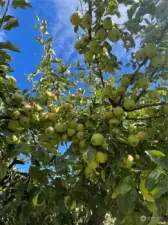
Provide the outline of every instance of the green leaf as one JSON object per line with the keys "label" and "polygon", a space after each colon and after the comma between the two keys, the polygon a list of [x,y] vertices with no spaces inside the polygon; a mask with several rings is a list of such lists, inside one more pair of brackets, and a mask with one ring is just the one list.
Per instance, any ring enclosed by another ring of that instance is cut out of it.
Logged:
{"label": "green leaf", "polygon": [[124,178],[124,180],[121,180],[119,184],[117,186],[115,191],[116,193],[124,195],[125,194],[131,190],[132,188],[131,184],[130,186],[132,178],[131,176],[126,176],[128,177]]}
{"label": "green leaf", "polygon": [[0,49],[6,49],[17,52],[21,52],[20,51],[15,45],[8,41],[9,42],[0,42]]}
{"label": "green leaf", "polygon": [[13,0],[12,5],[12,7],[16,9],[17,8],[23,8],[23,9],[27,7],[28,7],[32,8],[31,4],[26,0]]}
{"label": "green leaf", "polygon": [[16,18],[12,18],[8,20],[8,21],[3,28],[3,29],[7,30],[11,30],[11,29],[16,27],[19,26],[18,20]]}
{"label": "green leaf", "polygon": [[4,163],[0,163],[0,180],[3,179],[4,176],[6,176],[7,172],[8,167],[7,169],[7,167]]}
{"label": "green leaf", "polygon": [[105,170],[101,170],[101,178],[103,181],[104,183],[106,179],[105,178]]}
{"label": "green leaf", "polygon": [[167,156],[162,152],[156,150],[153,150],[149,151],[145,151],[146,154],[150,157],[153,162],[162,168],[166,169],[168,172],[168,156]]}

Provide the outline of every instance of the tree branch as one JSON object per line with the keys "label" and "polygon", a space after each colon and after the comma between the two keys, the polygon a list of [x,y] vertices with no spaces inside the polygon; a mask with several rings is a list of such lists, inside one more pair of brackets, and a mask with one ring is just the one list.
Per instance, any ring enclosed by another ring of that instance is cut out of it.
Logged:
{"label": "tree branch", "polygon": [[[89,0],[88,3],[89,10],[89,14],[92,18],[92,4],[91,0]],[[92,31],[91,26],[88,30],[89,34],[89,39],[91,42],[92,38]]]}
{"label": "tree branch", "polygon": [[153,119],[164,118],[167,116],[161,115],[159,116],[148,117],[136,118],[130,117],[126,117],[126,120],[133,120],[137,121],[140,120],[138,121],[143,120],[148,120]]}
{"label": "tree branch", "polygon": [[1,29],[6,15],[9,9],[10,1],[11,0],[8,0],[5,11],[2,17],[2,19],[0,23],[0,29]]}
{"label": "tree branch", "polygon": [[0,115],[0,120],[6,119],[10,119],[10,116],[6,115]]}
{"label": "tree branch", "polygon": [[130,112],[135,111],[140,109],[147,108],[151,107],[164,105],[168,104],[167,102],[160,102],[162,103],[149,104],[140,106],[135,108],[131,110],[127,110],[125,111]]}

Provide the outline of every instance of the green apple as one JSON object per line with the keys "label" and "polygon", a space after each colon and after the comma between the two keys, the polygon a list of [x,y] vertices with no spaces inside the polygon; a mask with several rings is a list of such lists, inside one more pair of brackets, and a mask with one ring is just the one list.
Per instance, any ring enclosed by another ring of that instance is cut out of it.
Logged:
{"label": "green apple", "polygon": [[96,53],[101,53],[102,49],[101,45],[100,44],[97,40],[92,40],[90,43],[90,48],[91,52]]}
{"label": "green apple", "polygon": [[81,40],[83,46],[86,47],[89,43],[90,42],[89,37],[88,35],[83,35],[80,40]]}
{"label": "green apple", "polygon": [[150,58],[154,57],[157,53],[157,48],[155,43],[148,43],[145,47],[144,49],[145,55],[149,57]]}
{"label": "green apple", "polygon": [[68,141],[68,137],[66,133],[61,136],[61,140],[67,142]]}
{"label": "green apple", "polygon": [[107,33],[105,29],[104,28],[100,28],[96,33],[96,36],[99,41],[102,42],[107,38]]}
{"label": "green apple", "polygon": [[126,88],[122,86],[118,86],[120,87],[117,87],[117,94],[120,96],[124,96],[126,92]]}
{"label": "green apple", "polygon": [[52,137],[55,133],[54,127],[51,126],[49,127],[46,129],[45,128],[45,132],[48,137]]}
{"label": "green apple", "polygon": [[66,131],[67,129],[67,125],[64,123],[62,123],[58,122],[60,123],[56,123],[54,127],[55,131],[58,133],[62,133]]}
{"label": "green apple", "polygon": [[86,129],[91,130],[93,130],[95,127],[95,125],[91,120],[87,120],[85,123],[85,125]]}
{"label": "green apple", "polygon": [[85,129],[84,125],[81,123],[79,123],[78,125],[77,123],[76,130],[80,132],[80,131],[84,131]]}
{"label": "green apple", "polygon": [[139,143],[139,138],[135,135],[129,135],[128,140],[128,142],[131,146],[136,147]]}
{"label": "green apple", "polygon": [[86,14],[82,17],[82,22],[81,22],[84,28],[90,29],[89,28],[91,27],[92,23],[92,18],[88,13]]}
{"label": "green apple", "polygon": [[91,141],[92,145],[97,146],[101,146],[103,144],[104,140],[104,139],[103,135],[99,133],[96,133],[92,135]]}
{"label": "green apple", "polygon": [[77,40],[74,45],[74,48],[79,51],[80,50],[83,48],[83,44],[82,44],[81,40]]}
{"label": "green apple", "polygon": [[75,26],[79,26],[81,22],[81,17],[79,13],[73,13],[70,18],[71,24]]}
{"label": "green apple", "polygon": [[113,42],[117,42],[121,37],[121,35],[120,30],[116,28],[112,28],[108,33],[108,39]]}
{"label": "green apple", "polygon": [[128,168],[128,169],[132,167],[134,163],[134,159],[132,155],[128,155],[126,159],[125,157],[123,160],[124,167]]}
{"label": "green apple", "polygon": [[76,130],[71,128],[68,128],[67,131],[67,136],[70,137],[74,136],[76,132]]}
{"label": "green apple", "polygon": [[148,93],[148,97],[153,100],[156,100],[160,98],[160,95],[158,91],[156,90],[149,90]]}
{"label": "green apple", "polygon": [[109,30],[112,29],[113,23],[112,24],[112,19],[109,17],[108,17],[104,19],[103,23],[103,27],[105,30]]}
{"label": "green apple", "polygon": [[20,124],[25,128],[29,127],[30,123],[30,118],[26,116],[21,116],[19,120]]}
{"label": "green apple", "polygon": [[83,139],[85,134],[84,133],[83,131],[78,131],[76,135],[76,136],[79,140]]}
{"label": "green apple", "polygon": [[102,97],[105,98],[109,98],[110,97],[112,93],[112,89],[110,85],[107,85],[106,87],[102,89]]}
{"label": "green apple", "polygon": [[14,134],[9,135],[11,136],[6,137],[6,142],[9,144],[17,144],[19,142],[19,138]]}
{"label": "green apple", "polygon": [[94,161],[90,161],[88,164],[88,168],[89,167],[93,169],[95,169],[99,167],[99,165],[97,161],[96,160],[92,160]]}
{"label": "green apple", "polygon": [[48,113],[48,119],[52,122],[56,122],[57,119],[57,115],[54,113]]}
{"label": "green apple", "polygon": [[25,104],[22,109],[23,112],[28,116],[30,116],[33,112],[33,107],[29,104]]}
{"label": "green apple", "polygon": [[40,121],[39,114],[38,113],[34,113],[32,114],[30,119],[32,124],[35,124],[39,122]]}
{"label": "green apple", "polygon": [[164,65],[165,61],[165,56],[160,54],[158,54],[154,56],[151,60],[151,65],[156,68],[160,68]]}
{"label": "green apple", "polygon": [[6,75],[7,84],[10,85],[15,86],[16,84],[16,79],[12,76]]}
{"label": "green apple", "polygon": [[146,58],[145,51],[144,49],[140,49],[142,50],[138,50],[135,54],[135,59],[138,61],[142,61]]}
{"label": "green apple", "polygon": [[39,117],[40,117],[40,121],[44,122],[45,121],[48,119],[48,115],[47,112],[40,112]]}
{"label": "green apple", "polygon": [[85,176],[89,178],[92,178],[95,172],[94,173],[94,169],[92,169],[92,168],[87,166],[85,169]]}
{"label": "green apple", "polygon": [[117,117],[122,117],[124,115],[124,111],[123,108],[118,106],[119,107],[114,108],[113,111],[114,115]]}
{"label": "green apple", "polygon": [[0,77],[0,84],[3,85],[5,84],[5,79],[2,77]]}
{"label": "green apple", "polygon": [[64,199],[64,203],[66,208],[69,210],[73,210],[76,206],[76,201],[71,199],[71,197],[70,196],[66,196]]}
{"label": "green apple", "polygon": [[143,77],[139,79],[137,83],[137,87],[140,88],[146,89],[150,84],[150,82],[149,78],[145,77]]}
{"label": "green apple", "polygon": [[33,105],[33,111],[38,112],[42,111],[42,107],[39,105],[35,103]]}
{"label": "green apple", "polygon": [[88,151],[84,152],[82,156],[83,160],[87,163],[89,162],[88,159],[88,152],[86,152]]}
{"label": "green apple", "polygon": [[13,97],[12,95],[12,100],[17,103],[20,104],[23,100],[23,95],[19,93],[15,92],[17,93],[14,93]]}
{"label": "green apple", "polygon": [[102,163],[102,164],[106,162],[108,159],[108,155],[109,154],[105,153],[98,151],[96,154],[96,160],[98,163]]}
{"label": "green apple", "polygon": [[127,77],[122,77],[121,81],[121,85],[124,87],[126,87],[130,85],[130,79]]}
{"label": "green apple", "polygon": [[21,125],[20,125],[18,120],[11,120],[8,124],[8,128],[13,131],[17,131],[16,130],[21,128]]}
{"label": "green apple", "polygon": [[120,122],[118,119],[114,118],[115,119],[110,119],[109,121],[109,125],[112,126],[112,127],[117,125],[121,123]]}
{"label": "green apple", "polygon": [[136,134],[136,135],[140,141],[146,140],[148,136],[148,133],[145,131],[141,131]]}
{"label": "green apple", "polygon": [[110,112],[105,112],[103,116],[104,119],[106,120],[110,120],[110,119],[114,118],[114,115],[112,111],[108,111]]}
{"label": "green apple", "polygon": [[125,109],[129,110],[133,110],[136,106],[136,104],[134,100],[130,99],[126,99],[124,102],[124,105]]}
{"label": "green apple", "polygon": [[86,62],[91,63],[94,61],[95,57],[96,56],[92,53],[94,52],[89,51],[85,53],[84,57]]}
{"label": "green apple", "polygon": [[12,118],[12,119],[16,120],[19,119],[21,114],[20,113],[18,110],[13,110],[15,111],[11,112],[11,114],[10,114]]}
{"label": "green apple", "polygon": [[100,70],[104,70],[105,68],[105,63],[104,62],[100,62],[99,64],[99,68]]}
{"label": "green apple", "polygon": [[77,119],[72,119],[74,120],[70,120],[68,123],[68,127],[73,129],[77,129],[76,128],[78,124],[76,120]]}

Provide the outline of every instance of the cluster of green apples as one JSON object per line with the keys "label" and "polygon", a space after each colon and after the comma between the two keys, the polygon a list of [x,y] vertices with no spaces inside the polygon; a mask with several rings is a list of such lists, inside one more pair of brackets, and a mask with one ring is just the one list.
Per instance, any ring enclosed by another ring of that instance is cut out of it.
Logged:
{"label": "cluster of green apples", "polygon": [[13,87],[13,89],[16,85],[16,79],[12,76],[7,75],[5,76],[1,76],[0,79],[0,86],[3,86],[4,85],[8,87]]}
{"label": "cluster of green apples", "polygon": [[135,59],[138,61],[142,61],[147,57],[149,58],[151,62],[151,66],[158,69],[162,67],[163,66],[168,67],[168,55],[166,54],[162,54],[158,52],[158,46],[154,43],[147,43],[143,49],[138,50],[135,54]]}
{"label": "cluster of green apples", "polygon": [[[109,48],[111,48],[110,44],[108,43],[107,39],[112,42],[115,43],[121,38],[121,33],[119,29],[115,27],[111,18],[109,17],[108,17],[103,20],[98,29],[97,29],[91,32],[95,35],[91,38],[87,35],[85,35],[81,36],[81,38],[77,40],[74,46],[76,50],[78,50],[80,54],[84,54],[85,61],[90,64],[96,62],[97,64],[97,58],[101,53],[101,60],[99,63],[99,69],[101,69],[105,71],[110,73],[114,72],[115,62],[115,60],[108,56],[107,52]],[[71,22],[74,26],[78,26],[80,25],[85,28],[89,29],[92,25],[92,17],[87,13],[82,17],[79,13],[75,13],[70,17]]]}

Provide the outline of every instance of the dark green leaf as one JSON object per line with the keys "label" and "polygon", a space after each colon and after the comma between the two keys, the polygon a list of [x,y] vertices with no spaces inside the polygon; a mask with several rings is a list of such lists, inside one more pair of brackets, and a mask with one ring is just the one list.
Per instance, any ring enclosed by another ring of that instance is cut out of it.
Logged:
{"label": "dark green leaf", "polygon": [[12,18],[8,20],[8,21],[3,28],[3,29],[7,30],[11,30],[11,29],[16,27],[19,26],[18,20],[16,18]]}
{"label": "dark green leaf", "polygon": [[0,49],[6,49],[11,50],[16,52],[20,52],[20,51],[15,45],[8,41],[9,42],[1,42],[0,45]]}

